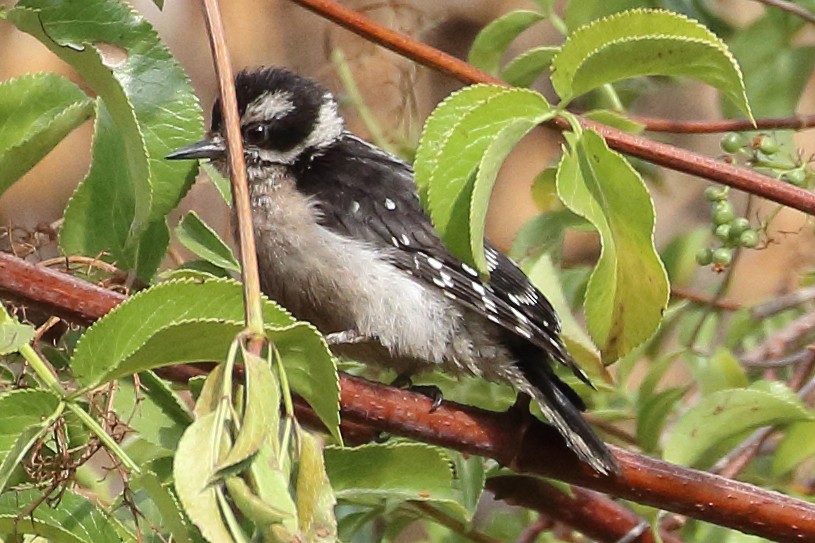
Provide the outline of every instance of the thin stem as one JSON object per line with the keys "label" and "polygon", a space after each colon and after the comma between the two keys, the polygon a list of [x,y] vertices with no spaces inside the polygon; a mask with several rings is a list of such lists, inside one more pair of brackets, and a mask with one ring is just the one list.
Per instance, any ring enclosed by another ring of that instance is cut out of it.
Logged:
{"label": "thin stem", "polygon": [[356,83],[347,63],[342,49],[336,48],[331,54],[331,59],[334,64],[337,73],[348,97],[351,102],[355,107],[359,116],[366,127],[374,143],[384,150],[394,155],[399,154],[393,147],[384,135],[383,131],[377,120],[368,107]]}
{"label": "thin stem", "polygon": [[213,451],[211,455],[217,465],[220,459],[221,445],[225,428],[228,421],[233,421],[236,419],[231,416],[232,412],[233,386],[233,375],[238,349],[241,344],[241,338],[239,337],[233,340],[231,344],[224,364],[223,379],[221,386],[220,397],[216,409],[216,419],[211,446]]}
{"label": "thin stem", "polygon": [[[281,450],[285,455],[288,450],[291,438],[295,416],[292,394],[285,369],[280,362],[279,354],[275,348],[273,354],[273,359],[275,360],[281,387],[281,391],[283,396],[284,410],[286,416],[286,420],[281,441]],[[282,454],[279,459],[282,463]]]}
{"label": "thin stem", "polygon": [[815,287],[811,286],[800,289],[788,294],[774,298],[762,304],[755,306],[750,312],[752,317],[757,320],[762,320],[781,312],[815,300]]}
{"label": "thin stem", "polygon": [[804,8],[792,2],[783,0],[753,0],[760,3],[783,10],[800,18],[811,24],[815,24],[815,15],[814,15]]}
{"label": "thin stem", "polygon": [[676,287],[671,287],[671,295],[675,297],[690,301],[696,304],[711,305],[718,309],[730,311],[735,311],[741,308],[741,305],[737,302],[730,301],[721,299],[715,300],[710,297],[684,289]]}
{"label": "thin stem", "polygon": [[48,366],[40,357],[33,347],[29,343],[20,348],[19,352],[34,371],[38,377],[53,393],[62,398],[67,397],[67,392],[61,385],[56,377],[51,371]]}
{"label": "thin stem", "polygon": [[416,501],[411,503],[412,506],[441,525],[446,527],[452,531],[476,543],[501,543],[500,540],[494,538],[484,533],[474,529],[468,526],[464,523],[448,515],[439,509],[425,502]]}
{"label": "thin stem", "polygon": [[[221,107],[225,125],[233,200],[237,218],[242,276],[247,328],[256,336],[263,336],[263,321],[258,266],[251,210],[249,201],[247,177],[237,104],[234,87],[234,80],[225,40],[225,32],[217,0],[201,0],[207,30],[219,84]],[[261,346],[257,345],[255,354],[259,354]]]}
{"label": "thin stem", "polygon": [[611,109],[616,112],[624,112],[625,109],[614,87],[610,84],[604,84],[600,89],[604,97],[608,100],[611,105]]}

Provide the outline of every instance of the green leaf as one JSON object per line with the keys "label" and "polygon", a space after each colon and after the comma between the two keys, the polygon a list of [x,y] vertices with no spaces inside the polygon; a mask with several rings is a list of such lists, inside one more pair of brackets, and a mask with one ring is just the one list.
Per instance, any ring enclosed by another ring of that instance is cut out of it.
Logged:
{"label": "green leaf", "polygon": [[[809,45],[799,46],[799,35],[803,22],[778,10],[767,10],[764,16],[734,35],[730,43],[733,54],[738,60],[744,71],[745,84],[752,108],[758,117],[782,117],[794,114],[804,88],[815,65],[815,47]],[[730,117],[736,113],[729,103],[724,103],[724,110]]]}
{"label": "green leaf", "polygon": [[190,211],[180,222],[175,231],[176,235],[181,243],[196,255],[216,266],[234,272],[240,272],[240,265],[227,244],[219,237],[217,233],[202,220],[195,211]]}
{"label": "green leaf", "polygon": [[701,393],[705,396],[721,390],[747,387],[749,383],[744,368],[730,350],[723,348],[719,348],[710,356],[689,358],[694,379],[699,385]]}
{"label": "green leaf", "polygon": [[189,535],[190,529],[187,522],[187,518],[182,511],[181,506],[169,487],[161,482],[160,478],[154,473],[144,470],[140,475],[130,478],[128,484],[133,491],[144,491],[153,505],[158,517],[154,521],[156,525],[161,526],[163,532],[169,533],[176,542],[183,543],[192,543]]}
{"label": "green leaf", "polygon": [[564,15],[564,19],[569,29],[573,31],[587,23],[619,12],[644,6],[643,0],[591,0],[589,1],[569,2],[566,6]]}
{"label": "green leaf", "polygon": [[148,371],[140,375],[141,387],[137,391],[131,378],[120,379],[115,393],[113,407],[122,420],[127,421],[127,425],[138,433],[139,437],[161,448],[169,455],[174,452],[185,429],[192,421],[191,413],[181,407],[175,394],[165,383]]}
{"label": "green leaf", "polygon": [[640,176],[622,156],[610,150],[601,136],[587,129],[579,140],[570,142],[570,149],[564,151],[557,175],[558,193],[566,206],[592,223],[600,234],[602,247],[600,258],[590,277],[585,296],[585,307],[588,330],[601,351],[603,362],[607,364],[620,358],[645,341],[656,331],[668,301],[669,289],[666,273],[654,247],[654,206]]}
{"label": "green leaf", "polygon": [[788,428],[784,437],[779,443],[774,455],[772,469],[774,475],[781,476],[792,470],[802,462],[815,456],[815,422],[811,421],[794,423]]}
{"label": "green leaf", "polygon": [[478,68],[493,75],[497,75],[501,58],[510,44],[525,30],[546,17],[540,12],[525,10],[516,10],[508,13],[496,19],[483,28],[478,34],[474,40],[467,59],[469,63]]}
{"label": "green leaf", "polygon": [[461,504],[467,510],[468,520],[474,515],[484,489],[486,478],[486,473],[484,464],[485,460],[479,456],[465,455],[456,451],[449,451],[455,465],[455,484],[462,495]]}
{"label": "green leaf", "polygon": [[[517,119],[507,124],[495,136],[484,152],[479,163],[469,203],[469,219],[464,232],[469,232],[469,250],[448,244],[449,248],[468,262],[474,263],[477,270],[486,271],[488,267],[484,253],[484,232],[486,225],[487,209],[492,191],[500,168],[503,162],[514,147],[520,140],[539,123],[535,120],[523,119]],[[462,225],[457,223],[456,228],[462,230]]]}
{"label": "green leaf", "polygon": [[306,541],[318,543],[323,541],[332,542],[337,540],[337,527],[334,511],[336,501],[327,475],[320,443],[316,437],[304,431],[300,436],[300,451],[299,466],[296,484],[296,494],[300,533],[304,536]]}
{"label": "green leaf", "polygon": [[299,393],[315,411],[331,435],[341,444],[342,440],[339,430],[339,397],[340,393],[339,380],[335,362],[328,349],[323,337],[319,335],[311,324],[299,323],[297,325],[270,335],[279,353],[292,389]]}
{"label": "green leaf", "polygon": [[483,237],[481,213],[485,209],[496,171],[511,146],[527,131],[535,125],[552,117],[553,110],[540,94],[524,89],[512,89],[496,86],[476,85],[453,94],[438,106],[426,123],[417,152],[416,177],[425,205],[438,232],[451,252],[483,273],[487,272],[483,255],[483,245],[477,245]]}
{"label": "green leaf", "polygon": [[562,210],[552,211],[539,214],[524,225],[518,233],[510,251],[510,257],[523,264],[528,260],[533,261],[543,254],[549,254],[559,261],[561,248],[565,233],[568,228],[578,228],[591,227],[584,218],[568,210]]}
{"label": "green leaf", "polygon": [[635,121],[617,112],[609,110],[598,109],[586,112],[582,114],[583,117],[617,129],[626,132],[634,134],[639,134],[644,131],[645,125]]}
{"label": "green leaf", "polygon": [[687,388],[675,387],[649,396],[637,405],[637,423],[636,428],[637,442],[645,452],[653,452],[657,450],[664,425],[668,416],[685,393]]}
{"label": "green leaf", "polygon": [[190,279],[201,281],[220,278],[231,278],[231,274],[222,268],[216,266],[205,260],[188,261],[176,268],[163,271],[158,275],[159,281],[164,281]]}
{"label": "green leaf", "polygon": [[265,518],[272,519],[271,513],[276,513],[282,525],[281,529],[290,534],[296,533],[298,528],[298,518],[297,509],[291,495],[290,474],[289,464],[291,459],[287,456],[282,457],[274,452],[274,449],[280,447],[271,445],[270,438],[261,448],[250,464],[249,471],[257,491],[257,495],[252,494],[257,501],[252,500],[252,504],[247,503],[258,510],[268,513]]}
{"label": "green leaf", "polygon": [[[259,498],[244,480],[236,476],[229,476],[225,481],[230,497],[241,512],[258,527],[265,528],[270,525],[282,523],[287,520],[295,518],[285,510],[279,509]],[[287,486],[283,485],[277,489],[279,494],[279,501],[289,499]],[[296,541],[294,532],[288,531],[287,536],[283,541]]]}
{"label": "green leaf", "polygon": [[269,436],[276,440],[279,431],[280,387],[268,361],[263,359],[244,349],[241,349],[246,378],[245,402],[239,431],[234,443],[225,457],[219,462],[216,472],[221,473],[256,454]]}
{"label": "green leaf", "polygon": [[601,362],[597,348],[577,321],[572,312],[566,299],[560,279],[560,275],[548,254],[542,254],[534,262],[530,262],[525,271],[532,282],[545,296],[552,305],[561,321],[561,335],[569,351],[581,368],[587,371],[590,377],[610,381],[610,377]]}
{"label": "green leaf", "polygon": [[0,356],[16,352],[22,347],[30,343],[33,339],[36,333],[35,329],[31,326],[17,321],[0,308]]}
{"label": "green leaf", "polygon": [[450,462],[441,449],[423,444],[399,442],[383,444],[371,444],[353,448],[326,447],[325,460],[328,473],[337,498],[368,498],[393,498],[401,500],[419,500],[456,501],[457,497],[452,489],[452,474]]}
{"label": "green leaf", "polygon": [[232,205],[232,199],[230,181],[225,177],[210,163],[206,162],[201,165],[202,168],[211,182],[214,186],[226,204],[231,207]]}
{"label": "green leaf", "polygon": [[664,460],[683,465],[694,466],[708,450],[724,440],[750,430],[766,426],[773,426],[805,421],[810,421],[814,418],[790,390],[778,383],[779,387],[774,387],[770,390],[760,390],[756,388],[770,389],[767,385],[755,385],[748,389],[732,389],[716,392],[704,398],[681,417],[674,428],[665,445]]}
{"label": "green leaf", "polygon": [[129,6],[116,0],[88,0],[81,2],[55,2],[51,0],[23,0],[7,13],[7,19],[22,30],[33,35],[80,74],[84,81],[101,99],[98,108],[91,172],[74,194],[66,211],[60,242],[63,251],[95,256],[107,251],[120,267],[136,270],[140,278],[149,280],[158,265],[169,240],[164,217],[188,190],[194,178],[195,165],[162,160],[169,152],[188,142],[190,138],[201,131],[202,117],[199,105],[186,76],[146,21]]}
{"label": "green leaf", "polygon": [[[93,325],[77,344],[71,363],[75,378],[87,388],[127,375],[167,365],[224,359],[231,341],[243,327],[243,298],[241,284],[231,280],[213,280],[198,282],[186,280],[164,283],[136,294]],[[295,321],[286,311],[268,300],[264,300],[264,320],[269,337],[275,344],[293,388],[309,402],[335,437],[339,438],[339,386],[334,361],[322,336],[309,324]]]}
{"label": "green leaf", "polygon": [[58,75],[41,73],[27,75],[0,83],[0,117],[3,121],[0,127],[0,195],[48,153],[69,133],[92,115],[94,102],[69,80]]}
{"label": "green leaf", "polygon": [[528,87],[546,71],[551,65],[553,58],[560,49],[556,47],[546,46],[540,46],[528,50],[520,54],[510,61],[506,65],[501,72],[500,76],[503,80],[512,85],[518,87]]}
{"label": "green leaf", "polygon": [[748,118],[752,119],[739,66],[724,43],[717,36],[695,21],[673,12],[637,9],[613,15],[590,23],[576,30],[570,35],[553,61],[552,84],[565,105],[573,98],[605,84],[634,77],[651,75],[684,76],[695,78],[714,86],[735,104]]}
{"label": "green leaf", "polygon": [[[85,386],[95,386],[106,378],[110,379],[129,373],[118,370],[120,365],[140,349],[159,331],[171,325],[209,320],[217,322],[241,323],[243,319],[242,292],[240,284],[229,280],[214,280],[199,282],[186,280],[164,283],[143,291],[131,297],[89,328],[77,344],[71,364],[76,379]],[[286,328],[296,321],[279,306],[267,301],[264,305],[264,318],[266,323],[276,328]],[[189,342],[193,352],[205,352],[209,348],[198,349],[198,343],[210,341],[205,335]],[[176,352],[184,352],[185,345],[177,345]],[[139,371],[150,368],[132,368]]]}
{"label": "green leaf", "polygon": [[2,423],[0,423],[0,493],[4,490],[12,474],[33,445],[51,425],[62,412],[60,401],[56,396],[46,391],[30,389],[31,390],[16,390],[0,395],[0,413],[2,413]]}
{"label": "green leaf", "polygon": [[216,491],[216,485],[209,483],[215,473],[214,469],[218,458],[218,448],[215,443],[217,418],[214,412],[201,417],[187,428],[176,451],[173,468],[173,474],[176,491],[187,515],[210,543],[232,543],[233,540],[221,514]]}
{"label": "green leaf", "polygon": [[[116,528],[118,524],[89,500],[68,490],[61,493],[58,505],[53,507],[42,501],[42,490],[30,489],[0,494],[0,530],[3,534],[36,535],[51,541],[58,541],[62,543],[110,543],[123,541],[122,535],[127,535],[126,541],[135,541],[135,536],[126,533],[120,524],[118,532]],[[39,505],[28,514],[21,516],[21,511],[27,511],[36,504]]]}
{"label": "green leaf", "polygon": [[469,113],[475,108],[502,94],[508,90],[504,87],[487,85],[475,85],[452,94],[436,107],[426,121],[416,151],[414,164],[415,180],[421,201],[426,210],[428,206],[428,195],[429,183],[439,165],[439,153],[441,145],[450,137],[453,128],[460,119]]}

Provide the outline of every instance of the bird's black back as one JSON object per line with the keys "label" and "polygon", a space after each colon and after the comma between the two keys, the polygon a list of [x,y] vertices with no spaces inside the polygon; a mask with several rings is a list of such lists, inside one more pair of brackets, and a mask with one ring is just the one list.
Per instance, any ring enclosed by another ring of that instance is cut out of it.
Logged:
{"label": "bird's black back", "polygon": [[[299,190],[313,197],[321,213],[320,221],[322,225],[340,234],[369,242],[372,246],[388,250],[394,264],[425,283],[433,284],[442,271],[451,280],[446,289],[456,296],[458,302],[500,325],[505,331],[507,345],[516,351],[522,344],[536,349],[537,357],[524,356],[518,360],[524,364],[546,364],[549,357],[566,365],[579,377],[588,383],[586,376],[567,353],[559,336],[559,320],[547,299],[534,286],[516,264],[487,243],[485,247],[491,271],[490,280],[486,282],[448,251],[433,227],[417,196],[412,168],[406,163],[350,134],[346,133],[333,145],[302,157],[294,166]],[[582,409],[584,403],[569,389],[569,398]],[[485,303],[495,310],[485,311]]]}

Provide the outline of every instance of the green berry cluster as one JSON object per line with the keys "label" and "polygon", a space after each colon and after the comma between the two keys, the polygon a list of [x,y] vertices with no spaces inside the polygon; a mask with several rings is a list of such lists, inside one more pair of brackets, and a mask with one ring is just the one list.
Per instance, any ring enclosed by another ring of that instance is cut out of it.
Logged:
{"label": "green berry cluster", "polygon": [[793,185],[804,188],[808,187],[813,175],[807,164],[799,157],[789,157],[780,152],[781,147],[776,139],[768,134],[759,134],[751,139],[739,133],[727,133],[720,141],[721,148],[728,154],[727,160],[732,163],[735,159],[735,155],[742,155],[746,160],[747,164]]}
{"label": "green berry cluster", "polygon": [[748,219],[744,217],[737,217],[731,203],[727,200],[728,194],[728,188],[708,187],[705,191],[705,198],[711,202],[712,229],[715,237],[721,242],[721,246],[715,249],[709,247],[701,249],[696,256],[697,263],[704,266],[712,264],[719,267],[727,267],[732,261],[734,248],[739,247],[753,248],[758,245],[759,239],[757,231],[752,228]]}

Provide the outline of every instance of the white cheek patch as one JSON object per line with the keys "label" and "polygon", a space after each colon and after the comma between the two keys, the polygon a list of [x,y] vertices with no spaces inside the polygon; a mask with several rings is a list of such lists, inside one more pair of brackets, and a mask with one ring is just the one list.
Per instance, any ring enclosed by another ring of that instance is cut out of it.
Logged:
{"label": "white cheek patch", "polygon": [[266,121],[283,117],[294,110],[293,97],[291,92],[282,90],[264,92],[247,106],[242,119],[242,124]]}
{"label": "white cheek patch", "polygon": [[342,134],[343,128],[343,121],[338,112],[336,102],[330,94],[326,94],[323,99],[314,128],[306,141],[305,147],[318,148],[323,147],[333,142]]}

